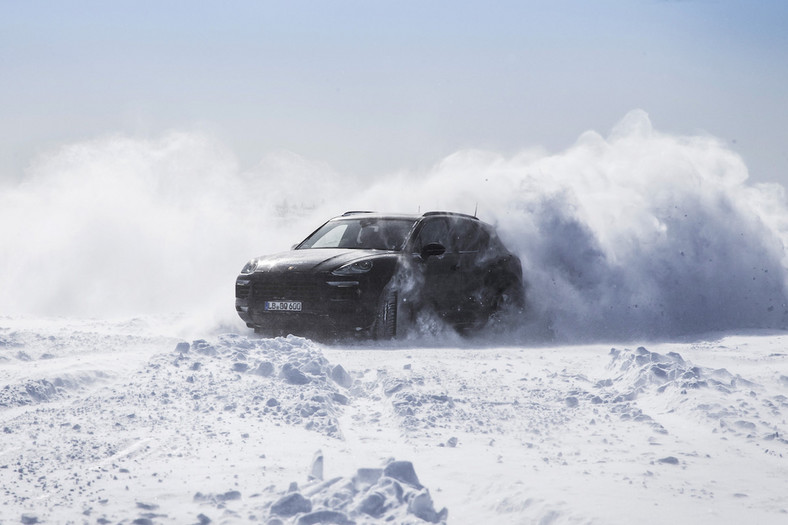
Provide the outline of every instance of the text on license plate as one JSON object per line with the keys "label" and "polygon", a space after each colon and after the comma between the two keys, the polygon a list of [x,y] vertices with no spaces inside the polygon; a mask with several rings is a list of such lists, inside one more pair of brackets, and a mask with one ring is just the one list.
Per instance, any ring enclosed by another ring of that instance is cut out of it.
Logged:
{"label": "text on license plate", "polygon": [[265,301],[265,311],[301,311],[302,307],[302,303],[299,301]]}

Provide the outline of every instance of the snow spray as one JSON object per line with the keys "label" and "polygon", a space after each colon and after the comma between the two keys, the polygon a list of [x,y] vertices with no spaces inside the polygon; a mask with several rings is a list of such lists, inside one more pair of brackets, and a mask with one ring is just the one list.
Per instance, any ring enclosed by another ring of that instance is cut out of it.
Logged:
{"label": "snow spray", "polygon": [[352,208],[411,213],[429,210],[472,212],[478,203],[478,217],[495,225],[506,244],[520,255],[527,284],[528,310],[513,323],[511,339],[543,338],[574,342],[617,338],[666,337],[712,331],[756,328],[783,329],[788,323],[788,300],[785,243],[788,226],[788,208],[782,185],[750,185],[742,158],[711,136],[675,136],[655,131],[646,113],[637,109],[623,118],[607,137],[589,130],[563,152],[550,153],[536,147],[508,157],[489,151],[461,150],[424,171],[404,171],[361,181],[335,173],[329,166],[288,153],[269,154],[251,169],[239,169],[234,156],[214,138],[192,133],[171,133],[155,141],[113,136],[65,146],[37,159],[21,182],[0,192],[0,313],[84,316],[131,315],[185,312],[244,329],[235,317],[232,284],[240,267],[252,257],[289,248],[330,217]]}

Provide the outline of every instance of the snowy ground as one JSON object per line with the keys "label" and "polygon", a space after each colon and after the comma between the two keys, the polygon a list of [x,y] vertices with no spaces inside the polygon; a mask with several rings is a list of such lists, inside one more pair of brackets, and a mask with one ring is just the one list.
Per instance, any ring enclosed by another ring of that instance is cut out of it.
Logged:
{"label": "snowy ground", "polygon": [[702,340],[656,344],[490,347],[471,341],[390,345],[322,345],[298,338],[260,339],[248,334],[231,334],[184,340],[170,336],[157,320],[140,319],[123,322],[0,317],[0,523],[427,523],[763,523],[788,523],[788,334],[771,332],[707,337]]}

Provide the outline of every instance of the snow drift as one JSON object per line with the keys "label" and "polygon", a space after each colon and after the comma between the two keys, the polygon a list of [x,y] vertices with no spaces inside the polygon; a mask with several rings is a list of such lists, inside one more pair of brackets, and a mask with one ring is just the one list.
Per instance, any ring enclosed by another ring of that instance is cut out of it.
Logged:
{"label": "snow drift", "polygon": [[4,188],[0,197],[0,290],[0,312],[57,315],[97,316],[184,312],[192,319],[242,328],[233,311],[232,282],[239,268],[252,256],[284,249],[303,238],[327,218],[350,208],[399,212],[438,209],[472,212],[497,225],[503,237],[522,257],[531,307],[510,336],[575,341],[610,338],[663,337],[721,329],[784,328],[788,322],[785,244],[788,209],[781,185],[750,185],[744,161],[713,136],[674,136],[656,131],[643,111],[632,111],[605,137],[590,130],[564,151],[555,154],[532,148],[510,157],[483,151],[460,151],[427,170],[393,173],[371,180],[357,180],[288,153],[268,155],[253,169],[240,169],[232,154],[209,136],[174,132],[154,141],[114,136],[66,146],[36,159],[21,183]]}

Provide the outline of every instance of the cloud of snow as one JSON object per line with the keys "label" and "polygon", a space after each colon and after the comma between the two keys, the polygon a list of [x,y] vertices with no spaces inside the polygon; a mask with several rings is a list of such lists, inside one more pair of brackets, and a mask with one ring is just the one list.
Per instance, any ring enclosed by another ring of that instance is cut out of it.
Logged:
{"label": "cloud of snow", "polygon": [[781,185],[749,185],[743,160],[713,136],[675,136],[655,131],[644,111],[632,111],[606,136],[587,131],[567,150],[555,154],[532,148],[510,157],[487,151],[459,151],[427,170],[394,173],[375,180],[359,180],[337,174],[330,167],[286,153],[268,155],[254,169],[240,170],[233,155],[214,138],[192,133],[173,133],[153,141],[114,136],[66,146],[37,160],[21,183],[0,192],[0,313],[97,316],[178,312],[210,314],[212,319],[241,326],[233,310],[233,281],[240,267],[253,256],[287,249],[331,216],[352,209],[411,212],[441,209],[472,213],[477,206],[479,217],[496,225],[505,241],[521,256],[528,285],[529,312],[519,323],[518,337],[534,335],[572,341],[627,337],[660,337],[722,329],[783,328],[788,324],[788,298],[785,243],[788,226],[788,205]]}
{"label": "cloud of snow", "polygon": [[[0,290],[0,312],[43,315],[114,316],[172,313],[209,313],[234,321],[234,280],[239,269],[253,255],[269,249],[287,249],[302,231],[311,229],[313,219],[299,223],[323,199],[321,185],[333,178],[328,169],[284,154],[266,160],[253,172],[240,172],[233,155],[212,138],[192,133],[173,133],[154,141],[122,137],[108,137],[63,147],[37,160],[22,183],[0,192]],[[317,192],[314,201],[305,195],[307,187]]]}

